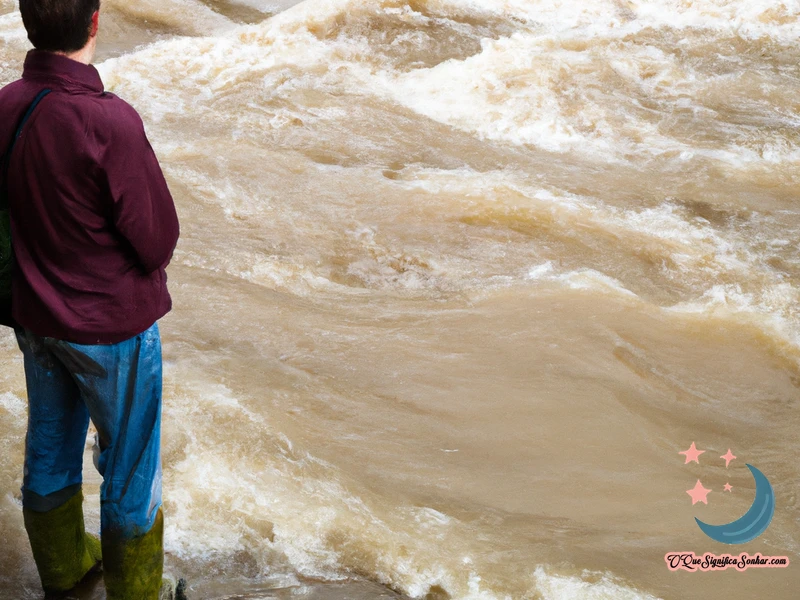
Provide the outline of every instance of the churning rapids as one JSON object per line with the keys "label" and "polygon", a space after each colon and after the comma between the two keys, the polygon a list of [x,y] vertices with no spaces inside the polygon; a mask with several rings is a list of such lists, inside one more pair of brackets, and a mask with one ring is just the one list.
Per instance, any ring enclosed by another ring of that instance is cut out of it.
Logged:
{"label": "churning rapids", "polygon": [[[592,600],[798,598],[800,567],[712,573],[668,572],[663,555],[672,551],[727,553],[730,549],[705,537],[693,520],[725,524],[748,511],[755,488],[746,461],[767,474],[778,498],[774,521],[764,535],[739,550],[800,560],[800,411],[800,4],[795,0],[313,0],[298,4],[262,0],[104,0],[98,67],[108,88],[139,109],[178,203],[184,232],[169,273],[176,310],[162,322],[166,365],[164,453],[168,565],[189,578],[194,598],[251,597],[375,598]],[[23,529],[19,498],[26,405],[21,361],[10,334],[0,338],[0,598],[36,599],[38,582]],[[28,44],[13,0],[0,0],[0,85],[17,79]],[[99,526],[98,480],[87,459],[88,522]],[[707,504],[692,505],[686,493],[698,478],[711,490]],[[678,454],[693,442],[706,451],[697,466]],[[730,447],[738,458],[727,470],[721,456]]]}

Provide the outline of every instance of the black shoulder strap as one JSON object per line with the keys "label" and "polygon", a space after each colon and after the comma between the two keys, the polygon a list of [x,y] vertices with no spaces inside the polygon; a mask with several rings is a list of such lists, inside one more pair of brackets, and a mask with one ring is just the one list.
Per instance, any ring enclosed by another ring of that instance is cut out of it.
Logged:
{"label": "black shoulder strap", "polygon": [[2,168],[2,181],[0,184],[0,209],[7,208],[8,173],[10,165],[11,156],[17,142],[21,136],[25,125],[32,115],[34,111],[39,104],[47,95],[51,93],[51,89],[43,89],[36,97],[20,121],[13,137],[6,152],[3,157]]}

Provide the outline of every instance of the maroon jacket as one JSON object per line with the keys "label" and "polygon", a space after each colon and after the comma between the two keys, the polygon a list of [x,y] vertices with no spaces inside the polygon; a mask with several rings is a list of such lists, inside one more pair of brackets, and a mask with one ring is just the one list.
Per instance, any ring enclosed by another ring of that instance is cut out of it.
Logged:
{"label": "maroon jacket", "polygon": [[45,88],[53,90],[35,110],[13,152],[9,173],[9,207],[16,264],[12,288],[13,320],[38,335],[83,344],[114,344],[141,333],[172,309],[165,272],[179,237],[179,226],[174,204],[156,157],[146,137],[142,121],[133,107],[105,90],[97,70],[62,56],[33,50],[27,55],[22,79],[0,90],[0,154],[4,154],[19,120],[38,93]]}

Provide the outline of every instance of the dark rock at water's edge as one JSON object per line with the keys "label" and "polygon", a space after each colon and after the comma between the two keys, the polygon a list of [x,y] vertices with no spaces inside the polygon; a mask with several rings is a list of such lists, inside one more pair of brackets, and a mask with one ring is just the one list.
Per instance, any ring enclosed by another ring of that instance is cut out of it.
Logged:
{"label": "dark rock at water's edge", "polygon": [[[211,586],[202,586],[195,590],[190,584],[186,590],[187,600],[353,600],[408,600],[408,597],[399,594],[384,586],[373,582],[361,580],[350,580],[342,582],[324,583],[320,582],[302,583],[293,586],[278,588],[255,585],[243,585],[240,581],[232,582],[228,585],[223,581],[217,581]],[[105,600],[106,596],[102,581],[102,575],[98,574],[83,583],[63,600]]]}
{"label": "dark rock at water's edge", "polygon": [[259,600],[264,599],[299,600],[406,600],[407,597],[398,594],[380,585],[368,582],[350,582],[346,583],[336,583],[303,585],[295,587],[269,590],[241,595],[226,596],[223,600]]}

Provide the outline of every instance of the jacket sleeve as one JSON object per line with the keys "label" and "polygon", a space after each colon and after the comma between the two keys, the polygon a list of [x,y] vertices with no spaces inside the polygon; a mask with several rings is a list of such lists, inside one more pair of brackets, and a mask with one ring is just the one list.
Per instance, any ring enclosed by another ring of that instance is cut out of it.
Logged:
{"label": "jacket sleeve", "polygon": [[148,140],[141,120],[131,107],[127,114],[112,126],[102,163],[112,200],[112,219],[117,230],[131,245],[144,272],[148,274],[165,267],[171,259],[179,237],[179,224],[174,203],[156,156]]}

